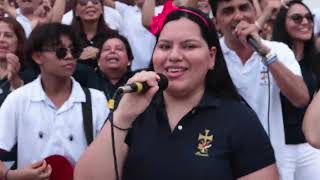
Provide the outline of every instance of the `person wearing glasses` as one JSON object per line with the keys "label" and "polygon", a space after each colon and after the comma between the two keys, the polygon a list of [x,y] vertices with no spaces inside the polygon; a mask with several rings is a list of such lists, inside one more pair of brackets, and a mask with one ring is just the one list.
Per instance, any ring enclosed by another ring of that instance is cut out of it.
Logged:
{"label": "person wearing glasses", "polygon": [[[309,8],[301,0],[293,0],[287,3],[287,8],[281,8],[274,24],[274,31],[272,38],[274,41],[283,42],[291,48],[301,68],[302,76],[306,85],[307,85],[309,96],[312,98],[319,89],[320,85],[320,64],[318,51],[316,50],[313,30],[314,26],[313,16]],[[312,99],[308,103],[308,104],[302,107],[296,107],[281,93],[281,99],[285,132],[285,141],[287,145],[290,145],[289,153],[286,155],[290,163],[284,165],[287,169],[287,171],[292,173],[291,179],[304,180],[302,179],[315,180],[320,179],[320,151],[313,148],[306,142],[306,138],[302,130],[303,118],[307,108]],[[305,131],[307,136],[308,131]]]}
{"label": "person wearing glasses", "polygon": [[[283,116],[280,92],[296,107],[305,107],[309,102],[309,95],[307,87],[301,74],[301,70],[293,52],[287,45],[279,42],[264,40],[259,36],[255,23],[257,16],[252,0],[219,0],[215,1],[210,1],[212,9],[216,18],[217,25],[224,36],[220,41],[222,49],[230,75],[239,93],[257,114],[262,125],[269,136],[275,152],[276,162],[281,178],[285,180],[294,180],[294,172],[290,172],[291,169],[287,167],[291,160],[287,156],[292,154],[292,146],[286,144],[285,139]],[[248,41],[248,37],[255,40],[259,47],[259,53],[254,50]],[[299,177],[303,180],[308,178]]]}
{"label": "person wearing glasses", "polygon": [[[40,74],[37,79],[26,85],[12,92],[5,100],[0,109],[0,154],[4,151],[9,151],[16,142],[18,145],[18,166],[17,170],[11,170],[5,169],[3,164],[0,160],[0,179],[14,179],[29,180],[48,179],[52,171],[51,166],[43,159],[52,155],[58,155],[62,156],[74,165],[87,145],[85,134],[83,129],[82,102],[86,102],[86,97],[84,91],[78,82],[71,77],[75,69],[76,63],[76,58],[79,54],[77,50],[77,41],[71,27],[60,24],[46,24],[35,28],[28,39],[26,52],[27,56],[27,60],[40,70]],[[108,115],[108,110],[106,107],[106,99],[103,93],[97,90],[89,89],[91,101],[93,132],[93,137],[97,135]]]}

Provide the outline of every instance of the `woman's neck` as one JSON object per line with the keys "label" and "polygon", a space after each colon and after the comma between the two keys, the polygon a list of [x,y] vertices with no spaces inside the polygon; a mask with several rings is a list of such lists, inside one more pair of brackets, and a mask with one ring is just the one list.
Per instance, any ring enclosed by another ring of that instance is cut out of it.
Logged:
{"label": "woman's neck", "polygon": [[175,127],[184,116],[196,106],[198,105],[204,93],[204,88],[199,88],[199,90],[195,92],[184,95],[176,96],[176,94],[172,95],[168,92],[164,92],[164,97],[166,108],[167,113],[171,130],[173,130]]}
{"label": "woman's neck", "polygon": [[304,54],[304,42],[299,41],[295,41],[294,43],[293,41],[293,50],[296,58],[299,62],[302,58],[303,60]]}
{"label": "woman's neck", "polygon": [[85,33],[88,40],[90,40],[94,37],[97,32],[98,26],[98,21],[82,21],[82,25],[84,33]]}

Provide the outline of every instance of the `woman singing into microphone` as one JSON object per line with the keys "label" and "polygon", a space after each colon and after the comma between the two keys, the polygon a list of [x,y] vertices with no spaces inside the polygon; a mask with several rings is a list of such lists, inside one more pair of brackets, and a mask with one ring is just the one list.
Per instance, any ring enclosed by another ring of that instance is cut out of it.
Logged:
{"label": "woman singing into microphone", "polygon": [[[155,72],[147,71],[139,72],[129,79],[127,83],[140,82],[147,82],[151,88],[145,93],[132,93],[124,95],[113,115],[113,125],[115,136],[115,147],[120,179],[162,180],[181,179],[195,180],[204,179],[217,179],[221,180],[236,179],[246,180],[250,179],[269,180],[278,179],[273,150],[268,138],[255,113],[241,101],[230,78],[223,58],[215,28],[210,20],[198,10],[179,8],[168,15],[158,37],[152,60]],[[93,180],[116,179],[112,150],[110,121],[108,121],[95,141],[90,145],[77,164],[75,171],[75,179],[80,180],[95,179]],[[169,81],[168,87],[165,91],[161,92],[157,83],[160,77],[157,73],[161,73],[167,76]]]}

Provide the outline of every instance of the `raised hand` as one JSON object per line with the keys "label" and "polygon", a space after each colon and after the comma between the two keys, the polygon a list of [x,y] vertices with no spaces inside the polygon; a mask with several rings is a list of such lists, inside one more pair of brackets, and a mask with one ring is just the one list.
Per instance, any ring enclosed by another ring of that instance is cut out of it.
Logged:
{"label": "raised hand", "polygon": [[141,82],[145,82],[151,87],[146,92],[142,93],[132,93],[124,94],[115,112],[114,117],[115,121],[118,121],[114,124],[120,125],[122,127],[130,127],[132,123],[136,118],[137,116],[143,112],[150,103],[154,94],[158,91],[159,87],[157,82],[160,78],[159,75],[154,72],[150,71],[142,71],[138,73],[137,73],[131,78],[129,79],[127,83]]}
{"label": "raised hand", "polygon": [[98,52],[99,54],[99,49],[92,46],[87,46],[89,47],[84,48],[80,56],[81,61],[82,60],[93,59],[97,58]]}
{"label": "raised hand", "polygon": [[16,16],[16,8],[13,2],[10,3],[9,0],[1,0],[0,3],[0,11],[4,13],[8,13],[11,16],[15,18]]}
{"label": "raised hand", "polygon": [[33,28],[41,24],[50,23],[53,15],[52,7],[49,0],[43,0],[39,7],[34,11],[34,19],[32,20],[32,24]]}
{"label": "raised hand", "polygon": [[13,89],[17,89],[19,87],[23,85],[23,83],[19,75],[19,73],[21,66],[19,60],[19,59],[15,54],[9,53],[6,55],[7,65],[7,77],[10,84]]}

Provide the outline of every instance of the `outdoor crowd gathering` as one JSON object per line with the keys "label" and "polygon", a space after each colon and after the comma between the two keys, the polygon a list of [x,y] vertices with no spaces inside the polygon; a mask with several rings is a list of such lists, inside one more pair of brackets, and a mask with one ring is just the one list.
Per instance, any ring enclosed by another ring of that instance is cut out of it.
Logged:
{"label": "outdoor crowd gathering", "polygon": [[320,180],[320,91],[320,7],[310,7],[302,0],[0,0],[0,180],[198,180]]}

